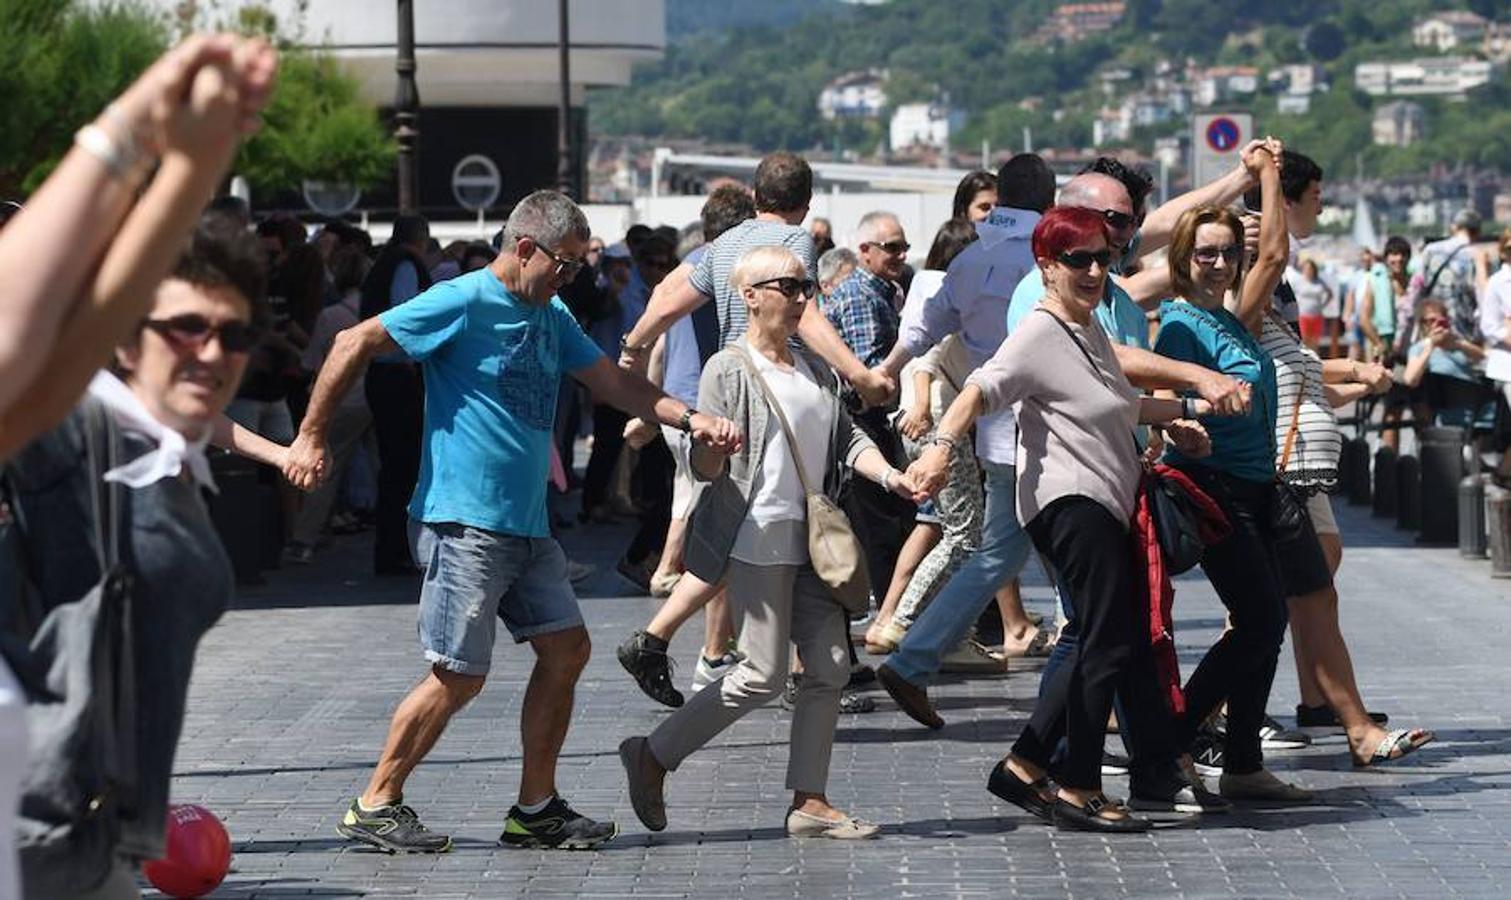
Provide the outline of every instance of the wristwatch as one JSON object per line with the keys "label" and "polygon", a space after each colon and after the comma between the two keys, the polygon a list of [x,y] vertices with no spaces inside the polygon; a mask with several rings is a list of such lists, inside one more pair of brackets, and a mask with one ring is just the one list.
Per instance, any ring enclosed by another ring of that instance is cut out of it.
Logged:
{"label": "wristwatch", "polygon": [[620,337],[620,350],[621,354],[627,353],[633,355],[645,352],[651,348],[652,344],[632,345],[628,343],[628,332]]}
{"label": "wristwatch", "polygon": [[696,410],[691,407],[687,407],[679,419],[677,425],[678,429],[685,433],[691,433],[691,418],[696,414]]}

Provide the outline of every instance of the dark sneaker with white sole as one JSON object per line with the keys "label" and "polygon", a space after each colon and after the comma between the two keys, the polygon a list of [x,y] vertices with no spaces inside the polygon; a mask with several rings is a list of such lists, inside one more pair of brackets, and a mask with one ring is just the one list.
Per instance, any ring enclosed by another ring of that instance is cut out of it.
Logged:
{"label": "dark sneaker with white sole", "polygon": [[545,809],[533,814],[524,813],[517,805],[510,808],[499,842],[504,845],[531,848],[574,850],[592,849],[614,838],[619,832],[614,822],[597,822],[579,814],[559,797],[553,797]]}
{"label": "dark sneaker with white sole", "polygon": [[1115,777],[1129,775],[1130,758],[1104,750],[1100,770],[1101,775],[1105,777],[1110,776]]}
{"label": "dark sneaker with white sole", "polygon": [[1198,775],[1184,773],[1175,765],[1158,774],[1133,776],[1130,780],[1129,808],[1139,811],[1147,811],[1212,814],[1230,812],[1233,803],[1207,789]]}
{"label": "dark sneaker with white sole", "polygon": [[1265,750],[1289,750],[1302,749],[1311,745],[1312,741],[1311,737],[1303,731],[1285,728],[1274,718],[1266,715],[1260,728],[1261,748]]}
{"label": "dark sneaker with white sole", "polygon": [[1197,733],[1191,747],[1191,754],[1196,772],[1200,775],[1209,777],[1222,775],[1225,756],[1225,736],[1207,727],[1202,727]]}
{"label": "dark sneaker with white sole", "polygon": [[677,708],[683,705],[685,698],[673,685],[673,671],[674,665],[667,652],[667,642],[642,630],[637,630],[616,649],[616,655],[622,666],[634,679],[643,692],[652,699],[668,707]]}
{"label": "dark sneaker with white sole", "polygon": [[362,808],[358,799],[354,799],[337,827],[338,833],[351,840],[364,843],[389,853],[443,853],[452,850],[452,838],[431,832],[421,823],[413,808],[398,801],[371,810]]}

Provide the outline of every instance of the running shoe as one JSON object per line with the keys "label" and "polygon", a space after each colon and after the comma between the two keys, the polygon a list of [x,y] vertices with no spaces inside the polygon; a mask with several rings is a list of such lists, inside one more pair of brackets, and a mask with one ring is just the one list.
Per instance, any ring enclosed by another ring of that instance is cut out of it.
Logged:
{"label": "running shoe", "polygon": [[668,707],[677,708],[684,704],[684,696],[673,686],[672,673],[674,664],[668,655],[666,643],[642,630],[637,630],[616,649],[616,655],[622,666],[635,680],[638,686],[652,699]]}
{"label": "running shoe", "polygon": [[593,849],[615,837],[618,832],[616,823],[594,821],[576,812],[560,796],[552,797],[546,808],[535,814],[526,814],[517,805],[511,808],[499,841],[502,845],[532,848],[575,850]]}
{"label": "running shoe", "polygon": [[358,799],[354,799],[337,827],[338,833],[351,840],[367,844],[389,853],[442,853],[450,851],[453,845],[452,839],[448,836],[430,832],[421,822],[413,809],[399,800],[371,810],[362,808]]}

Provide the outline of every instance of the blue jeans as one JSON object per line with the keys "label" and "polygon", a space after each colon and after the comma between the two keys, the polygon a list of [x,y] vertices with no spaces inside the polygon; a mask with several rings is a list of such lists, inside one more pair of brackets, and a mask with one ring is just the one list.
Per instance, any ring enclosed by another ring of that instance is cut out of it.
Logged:
{"label": "blue jeans", "polygon": [[1026,561],[1031,544],[1029,536],[1019,523],[1015,506],[1016,467],[981,460],[985,473],[985,520],[980,547],[953,575],[907,631],[906,637],[887,661],[887,667],[911,683],[923,686],[938,672],[943,655],[958,645],[1000,587],[1020,573]]}

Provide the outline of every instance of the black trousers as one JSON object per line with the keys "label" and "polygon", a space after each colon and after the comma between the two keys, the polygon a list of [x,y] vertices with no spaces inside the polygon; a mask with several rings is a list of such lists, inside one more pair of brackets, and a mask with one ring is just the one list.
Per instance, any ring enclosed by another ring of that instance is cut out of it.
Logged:
{"label": "black trousers", "polygon": [[408,363],[373,363],[366,374],[364,390],[372,415],[379,456],[378,489],[375,529],[374,562],[378,571],[398,569],[413,565],[408,535],[408,504],[415,490],[420,466],[424,408],[423,384],[418,368]]}
{"label": "black trousers", "polygon": [[1115,695],[1140,709],[1142,730],[1168,736],[1173,728],[1158,692],[1157,673],[1148,638],[1148,606],[1145,592],[1137,582],[1128,527],[1101,504],[1084,496],[1069,496],[1055,500],[1025,525],[1030,537],[1059,573],[1077,628],[1077,639],[1066,657],[1044,679],[1037,705],[1024,731],[1012,748],[1015,755],[1048,769],[1058,741],[1065,739],[1065,751],[1055,779],[1064,786],[1086,790],[1100,790],[1100,770],[1108,716]]}
{"label": "black trousers", "polygon": [[626,553],[626,558],[633,563],[639,563],[662,549],[671,517],[673,475],[675,470],[675,462],[663,436],[658,434],[654,441],[642,448],[634,475],[638,503],[640,507],[639,526]]}
{"label": "black trousers", "polygon": [[1271,526],[1275,491],[1273,483],[1248,481],[1203,466],[1191,465],[1181,469],[1222,507],[1234,530],[1224,542],[1207,547],[1201,566],[1229,613],[1232,626],[1205,655],[1184,688],[1187,712],[1177,724],[1177,738],[1182,748],[1189,746],[1200,724],[1226,699],[1228,708],[1224,768],[1229,773],[1248,774],[1264,766],[1259,735],[1288,621],[1284,583]]}
{"label": "black trousers", "polygon": [[623,432],[629,418],[627,414],[607,404],[594,404],[593,409],[593,445],[585,473],[582,492],[582,512],[587,515],[607,501],[612,484],[615,468],[624,443]]}
{"label": "black trousers", "polygon": [[[912,503],[885,490],[879,485],[865,478],[855,476],[850,478],[840,501],[866,554],[867,569],[873,593],[878,600],[885,594],[895,569],[900,551],[914,524],[916,508]],[[854,415],[855,425],[862,429],[894,467],[905,468],[906,464],[899,440],[882,410],[869,410]]]}

